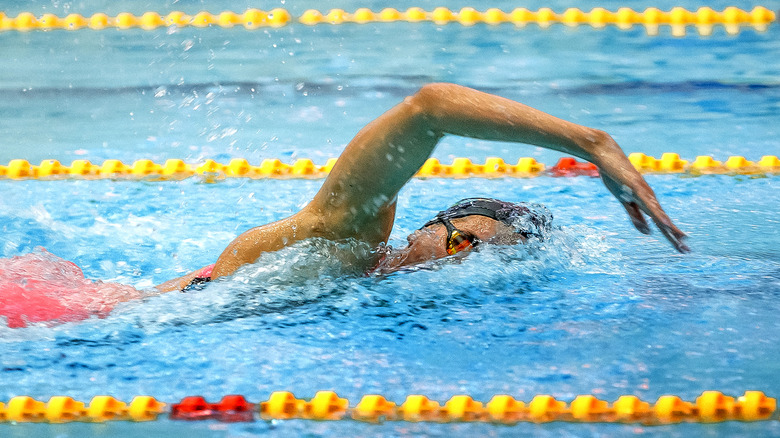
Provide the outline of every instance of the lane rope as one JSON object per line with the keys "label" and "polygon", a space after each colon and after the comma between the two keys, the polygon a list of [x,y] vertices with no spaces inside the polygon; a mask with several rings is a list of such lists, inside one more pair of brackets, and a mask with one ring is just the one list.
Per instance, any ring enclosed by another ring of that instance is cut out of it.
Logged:
{"label": "lane rope", "polygon": [[146,31],[168,26],[205,28],[213,25],[224,28],[243,27],[250,30],[267,27],[281,27],[296,23],[307,25],[356,23],[361,24],[383,22],[432,22],[439,25],[454,23],[470,26],[480,23],[495,25],[510,23],[521,26],[531,23],[544,27],[557,23],[569,26],[590,25],[596,28],[615,26],[622,29],[628,29],[635,25],[644,25],[650,34],[656,33],[658,25],[672,26],[674,35],[684,35],[686,26],[696,26],[702,35],[710,34],[713,25],[723,25],[729,33],[737,33],[742,26],[750,26],[763,30],[776,19],[776,12],[759,5],[748,11],[732,6],[719,11],[706,7],[691,11],[681,7],[675,7],[667,11],[652,7],[640,12],[626,7],[612,11],[598,7],[586,12],[572,7],[558,13],[547,7],[532,11],[521,7],[507,12],[496,8],[489,8],[483,12],[467,6],[455,12],[443,6],[427,11],[419,7],[412,7],[402,11],[392,8],[386,8],[377,13],[367,8],[360,8],[351,13],[341,9],[332,9],[324,13],[317,10],[308,10],[298,17],[293,17],[286,9],[278,8],[267,11],[256,9],[248,9],[242,13],[227,11],[215,14],[204,11],[189,15],[177,10],[163,15],[157,12],[147,12],[139,16],[126,12],[111,16],[104,13],[96,13],[88,17],[75,13],[62,17],[49,13],[38,16],[30,12],[21,12],[15,17],[10,17],[0,11],[0,31],[7,30],[21,31],[62,29],[67,30],[91,29],[98,30],[113,28],[124,30],[138,28]]}
{"label": "lane rope", "polygon": [[0,402],[0,422],[46,422],[50,423],[124,421],[153,421],[165,415],[172,420],[213,420],[225,422],[250,422],[258,420],[283,420],[296,419],[319,420],[352,420],[374,423],[385,421],[430,422],[483,422],[505,424],[524,422],[638,423],[648,425],[657,425],[686,422],[710,423],[728,421],[741,421],[748,422],[776,420],[776,399],[766,396],[762,391],[748,391],[736,399],[717,391],[705,391],[692,403],[674,395],[663,395],[653,405],[632,395],[623,395],[611,404],[592,395],[580,395],[568,403],[547,395],[536,395],[528,404],[509,395],[496,395],[487,403],[480,402],[467,395],[455,395],[443,404],[422,395],[409,395],[401,405],[388,400],[383,395],[366,395],[355,405],[331,391],[318,391],[311,400],[298,399],[288,391],[272,392],[268,400],[258,403],[249,403],[243,395],[227,395],[217,403],[210,403],[200,396],[187,397],[174,404],[163,403],[150,396],[135,396],[129,404],[105,395],[93,397],[89,404],[64,396],[53,396],[46,403],[27,396],[15,396],[6,403]]}
{"label": "lane rope", "polygon": [[[180,180],[192,177],[199,177],[207,181],[218,181],[227,178],[301,178],[316,179],[326,177],[338,160],[333,157],[321,166],[308,159],[299,159],[290,165],[278,159],[265,159],[258,165],[251,165],[246,159],[235,158],[225,165],[209,159],[201,163],[189,164],[180,159],[170,159],[161,164],[145,159],[137,160],[131,166],[115,159],[105,160],[102,165],[94,164],[87,160],[74,160],[68,167],[55,160],[43,160],[38,166],[22,159],[13,159],[6,166],[0,165],[0,179],[23,180],[32,179],[53,180],[76,179],[119,179],[153,181],[166,180]],[[548,167],[531,157],[520,158],[515,164],[509,163],[498,157],[490,157],[482,164],[472,162],[469,158],[457,157],[449,164],[444,164],[435,158],[429,158],[416,174],[416,178],[467,178],[471,177],[490,178],[510,177],[525,178],[544,175],[559,177],[582,176],[598,177],[598,168],[591,163],[581,162],[569,157],[561,158],[554,166]],[[780,173],[780,157],[768,155],[757,161],[750,161],[741,156],[731,156],[724,162],[718,161],[709,156],[699,156],[691,161],[681,159],[677,153],[664,153],[660,159],[640,153],[631,153],[629,159],[636,169],[645,174],[677,174],[700,175],[707,174],[762,175]]]}

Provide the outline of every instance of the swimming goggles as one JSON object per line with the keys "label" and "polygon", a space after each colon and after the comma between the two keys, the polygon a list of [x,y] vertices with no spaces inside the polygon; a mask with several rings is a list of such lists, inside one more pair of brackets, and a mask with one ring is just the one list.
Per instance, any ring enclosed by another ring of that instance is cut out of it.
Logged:
{"label": "swimming goggles", "polygon": [[[443,224],[447,230],[446,247],[448,254],[452,255],[473,247],[481,241],[474,235],[457,229],[450,221],[452,219],[476,215],[491,218],[512,227],[517,217],[531,214],[528,208],[523,205],[510,203],[488,198],[469,198],[460,201],[447,209],[438,213],[433,219],[424,224],[422,228],[438,223]],[[536,234],[523,229],[515,232],[526,238]]]}
{"label": "swimming goggles", "polygon": [[453,255],[476,246],[480,241],[477,237],[470,233],[459,230],[454,226],[448,218],[444,217],[436,218],[436,221],[442,223],[445,227],[447,231],[446,246],[446,250],[449,255]]}

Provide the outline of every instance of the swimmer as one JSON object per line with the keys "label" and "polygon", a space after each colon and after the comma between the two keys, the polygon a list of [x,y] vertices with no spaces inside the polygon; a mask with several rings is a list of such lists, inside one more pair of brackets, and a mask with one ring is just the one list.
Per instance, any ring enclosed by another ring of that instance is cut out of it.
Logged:
{"label": "swimmer", "polygon": [[[440,139],[448,134],[487,140],[530,144],[570,154],[595,164],[606,187],[622,204],[634,226],[642,233],[649,234],[650,228],[644,214],[650,217],[662,233],[679,252],[688,252],[684,233],[675,226],[661,207],[652,190],[633,166],[617,143],[605,132],[571,123],[514,101],[454,84],[437,83],[427,85],[361,129],[347,146],[313,200],[299,212],[284,219],[246,231],[230,243],[214,264],[157,286],[162,292],[182,290],[191,285],[230,275],[241,266],[255,262],[261,254],[278,250],[308,238],[321,238],[337,241],[351,238],[377,248],[385,246],[393,227],[398,193],[430,156]],[[442,212],[407,238],[409,245],[372,260],[365,260],[365,271],[387,272],[464,252],[483,243],[519,243],[538,233],[538,228],[548,226],[546,218],[524,205],[480,198],[465,200]],[[518,222],[532,225],[518,228]]]}

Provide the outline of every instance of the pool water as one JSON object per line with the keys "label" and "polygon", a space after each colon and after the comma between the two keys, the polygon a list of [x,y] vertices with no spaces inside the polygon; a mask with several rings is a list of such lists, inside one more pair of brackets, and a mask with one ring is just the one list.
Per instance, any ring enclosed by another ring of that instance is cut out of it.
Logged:
{"label": "pool water", "polygon": [[[323,254],[321,242],[308,242],[265,257],[228,279],[187,294],[174,293],[122,303],[107,316],[78,323],[12,329],[0,325],[0,400],[23,394],[46,400],[54,394],[85,400],[102,393],[126,400],[143,393],[171,403],[191,394],[214,399],[237,392],[258,403],[279,389],[307,399],[319,390],[332,390],[353,402],[373,392],[398,402],[415,392],[443,402],[461,392],[484,402],[503,392],[525,401],[540,393],[568,400],[581,393],[612,401],[627,393],[651,402],[664,393],[690,400],[712,388],[736,397],[753,388],[778,397],[780,261],[778,176],[711,176],[649,175],[647,179],[668,213],[690,237],[691,255],[677,255],[658,233],[639,235],[597,178],[413,180],[401,193],[391,245],[400,246],[408,235],[441,209],[464,196],[486,196],[543,203],[553,212],[555,229],[548,240],[518,247],[488,247],[469,257],[383,277],[351,276]],[[683,158],[779,155],[778,27],[729,35],[717,29],[712,37],[648,37],[643,29],[527,28],[396,23],[266,29],[206,29],[1,33],[0,56],[9,60],[0,71],[0,164],[16,158],[92,161],[183,158],[188,161],[279,158],[285,161],[308,157],[320,164],[339,154],[356,130],[429,81],[451,81],[503,95],[573,121],[606,130],[629,152],[678,152]],[[80,267],[87,278],[128,284],[142,290],[210,263],[243,230],[295,213],[318,191],[321,180],[228,180],[211,185],[194,178],[177,182],[0,180],[0,258],[47,251]],[[532,436],[653,434],[676,435],[780,435],[777,422],[661,426],[556,424],[519,426],[286,422],[239,424],[160,422],[150,424],[0,425],[2,436],[145,436],[179,432],[196,436],[445,435]],[[433,155],[444,162],[463,156],[479,162],[492,155],[511,161],[528,155],[551,166],[560,155],[524,145],[446,138]],[[255,5],[216,3],[173,4],[32,2],[25,8],[35,13],[236,10]],[[338,4],[348,10],[367,5],[377,11],[388,4]],[[576,6],[615,9],[623,4],[608,2]],[[560,2],[525,6],[564,9],[570,5]],[[3,9],[12,16],[22,10],[14,4]],[[297,1],[289,10],[318,6]],[[401,3],[398,8],[435,5]],[[780,2],[762,3],[775,11]],[[679,4],[652,3],[665,9]]]}

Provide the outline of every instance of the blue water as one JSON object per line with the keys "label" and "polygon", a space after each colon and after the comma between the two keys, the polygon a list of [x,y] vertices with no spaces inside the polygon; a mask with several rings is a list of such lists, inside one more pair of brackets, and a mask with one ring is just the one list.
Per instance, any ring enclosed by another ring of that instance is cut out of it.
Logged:
{"label": "blue water", "polygon": [[[274,390],[289,390],[303,398],[327,388],[356,403],[363,394],[380,393],[397,402],[416,392],[441,401],[461,392],[483,401],[503,392],[525,400],[544,392],[566,400],[588,392],[610,401],[629,393],[651,402],[665,393],[691,400],[709,388],[737,396],[752,388],[780,396],[777,317],[780,276],[778,177],[652,175],[647,178],[667,212],[689,236],[693,254],[678,256],[662,238],[637,234],[599,180],[587,178],[415,180],[403,190],[391,243],[397,246],[435,212],[464,196],[487,196],[544,203],[554,212],[556,231],[542,246],[487,248],[458,263],[440,263],[419,271],[374,278],[346,275],[312,243],[267,256],[232,278],[187,295],[175,293],[121,305],[108,318],[51,327],[0,330],[0,400],[23,394],[46,400],[52,395],[67,395],[86,401],[96,394],[110,394],[127,401],[139,393],[170,401],[198,393],[212,399],[237,392],[258,403]],[[294,26],[250,32],[240,29],[0,33],[0,125],[0,164],[15,158],[72,160],[215,159],[311,158],[319,164],[338,154],[356,130],[428,81],[454,81],[517,99],[561,117],[610,132],[627,152],[679,152],[684,158],[779,155],[778,27],[728,36],[721,28],[711,37],[648,37],[642,28],[630,30],[555,27],[551,29],[395,23],[370,26]],[[77,181],[0,181],[0,257],[22,255],[41,247],[80,266],[87,277],[130,284],[142,289],[213,262],[227,243],[245,229],[289,215],[310,201],[321,180],[229,180],[211,185],[192,179],[179,182]],[[654,428],[614,425],[439,425],[288,422],[243,424],[177,423],[165,420],[149,424],[0,426],[2,436],[50,436],[188,434],[195,436],[446,435],[533,436],[658,434],[671,435],[780,435],[776,422],[755,424],[681,425]],[[31,3],[23,8],[37,13],[201,10],[287,7],[294,13],[320,4],[297,2],[293,5],[98,3]],[[434,155],[440,159],[531,156],[551,165],[559,155],[533,147],[446,137]],[[11,16],[22,9],[16,4],[0,7]],[[617,9],[622,3],[577,4]],[[342,4],[345,9],[386,4]],[[564,9],[567,4],[524,4]],[[403,2],[394,7],[440,5]],[[658,2],[644,6],[672,7],[678,4]]]}

